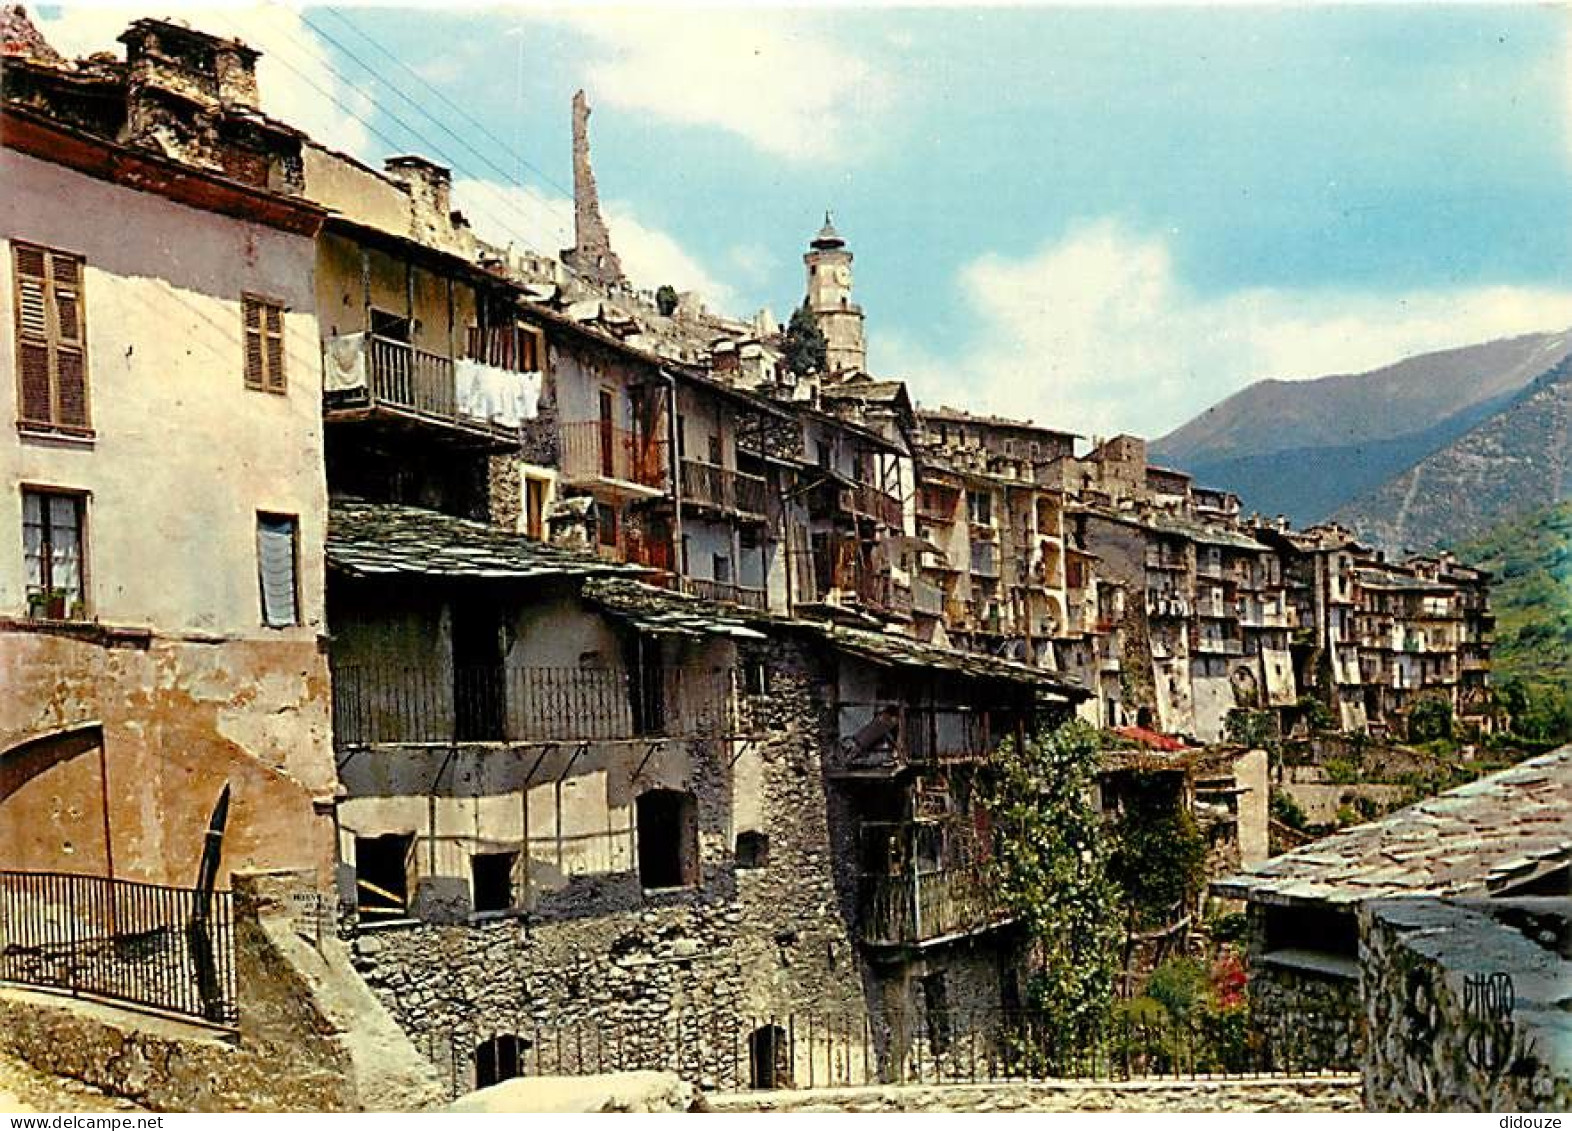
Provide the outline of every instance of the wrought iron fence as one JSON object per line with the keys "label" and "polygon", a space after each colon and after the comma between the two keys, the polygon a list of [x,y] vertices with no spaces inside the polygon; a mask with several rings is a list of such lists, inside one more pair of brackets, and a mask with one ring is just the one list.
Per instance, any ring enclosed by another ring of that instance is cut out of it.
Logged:
{"label": "wrought iron fence", "polygon": [[[461,1029],[427,1031],[416,1040],[455,1095],[517,1076],[584,1075],[637,1070],[672,1071],[708,1090],[839,1087],[907,1083],[974,1083],[999,1080],[1217,1078],[1343,1073],[1355,1067],[1328,1055],[1314,1055],[1298,1038],[1302,1016],[1253,1028],[1239,1015],[1157,1020],[1118,1016],[1093,1037],[1074,1039],[1056,1019],[1030,1011],[928,1009],[902,1015],[793,1013],[754,1016],[695,1010],[659,1018],[586,1017],[553,1025],[532,1020],[526,1007],[518,1018],[487,1017]],[[1356,1049],[1357,1018],[1339,1018],[1349,1029],[1348,1050]]]}
{"label": "wrought iron fence", "polygon": [[484,742],[562,740],[603,740],[731,733],[731,672],[692,672],[675,669],[638,672],[623,668],[356,665],[342,664],[332,667],[334,739],[339,747],[383,743]]}
{"label": "wrought iron fence", "polygon": [[85,875],[0,870],[0,980],[143,1006],[231,1028],[238,1022],[232,897],[228,891],[208,892]]}

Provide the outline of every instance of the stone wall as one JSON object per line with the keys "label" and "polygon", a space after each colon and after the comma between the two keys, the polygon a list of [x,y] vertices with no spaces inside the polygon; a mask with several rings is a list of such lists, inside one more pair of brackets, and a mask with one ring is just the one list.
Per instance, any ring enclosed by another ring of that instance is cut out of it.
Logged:
{"label": "stone wall", "polygon": [[[1482,900],[1409,899],[1371,902],[1361,910],[1364,1006],[1367,1034],[1363,1065],[1365,1101],[1371,1110],[1554,1112],[1572,1110],[1572,1014],[1568,1014],[1566,994],[1572,981],[1565,899]],[[1510,994],[1501,994],[1501,974],[1510,978]]]}
{"label": "stone wall", "polygon": [[[533,914],[458,924],[407,923],[362,930],[352,943],[356,963],[376,995],[457,1092],[473,1086],[475,1047],[499,1035],[514,1037],[530,1073],[675,1066],[713,1087],[747,1085],[747,1036],[774,1016],[863,1021],[868,1009],[867,974],[853,941],[854,891],[836,869],[830,829],[841,803],[826,784],[821,753],[828,743],[830,688],[819,665],[792,642],[756,646],[769,669],[769,693],[745,700],[751,738],[709,743],[709,757],[695,760],[692,782],[701,834],[700,884],[689,889],[645,892],[631,874],[584,878],[538,902]],[[767,834],[767,856],[760,867],[738,867],[733,838],[745,830]]]}
{"label": "stone wall", "polygon": [[1319,957],[1312,952],[1268,953],[1265,907],[1255,903],[1248,907],[1249,924],[1247,948],[1249,970],[1248,993],[1251,1030],[1277,1069],[1333,1067],[1351,1069],[1358,1063],[1360,991],[1356,962],[1328,955]]}
{"label": "stone wall", "polygon": [[710,1096],[706,1099],[712,1111],[725,1112],[1346,1112],[1362,1111],[1358,1077],[1341,1076],[1311,1079],[1271,1078],[1230,1080],[1006,1083],[925,1086],[917,1085]]}

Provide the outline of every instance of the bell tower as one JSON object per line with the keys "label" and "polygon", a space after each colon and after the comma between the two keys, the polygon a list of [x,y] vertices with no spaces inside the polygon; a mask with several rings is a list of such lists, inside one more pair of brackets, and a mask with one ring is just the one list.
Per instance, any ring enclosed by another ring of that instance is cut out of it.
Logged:
{"label": "bell tower", "polygon": [[830,215],[826,213],[824,226],[814,238],[804,259],[807,270],[807,304],[827,342],[827,367],[831,373],[866,372],[866,353],[863,310],[852,299],[852,254],[834,227]]}

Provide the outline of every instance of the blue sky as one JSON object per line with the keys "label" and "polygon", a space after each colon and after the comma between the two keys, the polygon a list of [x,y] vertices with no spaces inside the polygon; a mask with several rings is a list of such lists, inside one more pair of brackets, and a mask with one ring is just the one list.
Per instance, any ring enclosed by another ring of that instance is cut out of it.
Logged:
{"label": "blue sky", "polygon": [[[393,148],[443,152],[456,167],[460,202],[486,232],[555,250],[568,215],[570,95],[581,85],[590,93],[595,166],[617,246],[638,284],[695,286],[734,314],[768,305],[780,319],[802,295],[801,249],[829,206],[857,256],[857,294],[867,311],[873,370],[910,380],[918,397],[1034,417],[1085,433],[1162,432],[1257,377],[1298,378],[1373,367],[1415,351],[1572,324],[1572,153],[1568,10],[1545,7],[1414,6],[1379,8],[578,9],[323,9],[183,14],[197,27],[230,20],[273,57],[262,72],[264,103],[369,159]],[[124,15],[66,9],[54,23],[71,47]]]}

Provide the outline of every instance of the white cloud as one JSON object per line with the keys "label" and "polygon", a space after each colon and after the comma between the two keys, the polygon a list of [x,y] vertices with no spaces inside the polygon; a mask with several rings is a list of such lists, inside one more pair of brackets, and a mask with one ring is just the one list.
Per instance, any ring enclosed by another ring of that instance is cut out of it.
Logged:
{"label": "white cloud", "polygon": [[1572,291],[1499,286],[1426,290],[1395,294],[1321,289],[1256,288],[1214,296],[1199,295],[1180,278],[1165,239],[1131,232],[1113,220],[1103,220],[1075,227],[1065,238],[1021,259],[987,254],[964,267],[957,280],[973,326],[961,348],[940,356],[905,339],[876,338],[874,362],[879,371],[904,374],[923,403],[959,403],[1093,435],[1127,431],[1156,437],[1258,378],[1300,379],[1377,368],[1413,354],[1572,325]]}
{"label": "white cloud", "polygon": [[574,30],[594,46],[583,68],[592,104],[636,112],[668,122],[717,128],[737,135],[765,153],[797,161],[847,156],[875,137],[875,120],[890,101],[893,78],[860,53],[841,48],[822,28],[822,17],[801,11],[674,8],[589,8],[538,16]]}
{"label": "white cloud", "polygon": [[258,65],[258,80],[264,111],[305,131],[321,143],[367,159],[373,156],[371,136],[357,117],[372,120],[373,100],[337,75],[325,44],[305,24],[300,13],[278,4],[200,7],[174,3],[151,14],[146,8],[67,4],[52,18],[30,13],[43,35],[60,53],[73,57],[106,50],[123,57],[124,47],[115,40],[135,18],[166,12],[197,30],[242,40],[263,53]]}
{"label": "white cloud", "polygon": [[[573,206],[571,200],[555,194],[471,178],[457,178],[454,184],[454,201],[483,239],[500,244],[514,243],[552,256],[573,244]],[[619,201],[606,201],[603,208],[613,245],[631,282],[648,290],[668,283],[680,291],[697,291],[712,310],[731,314],[740,310],[738,294],[685,250],[672,235],[639,220],[630,204]]]}

